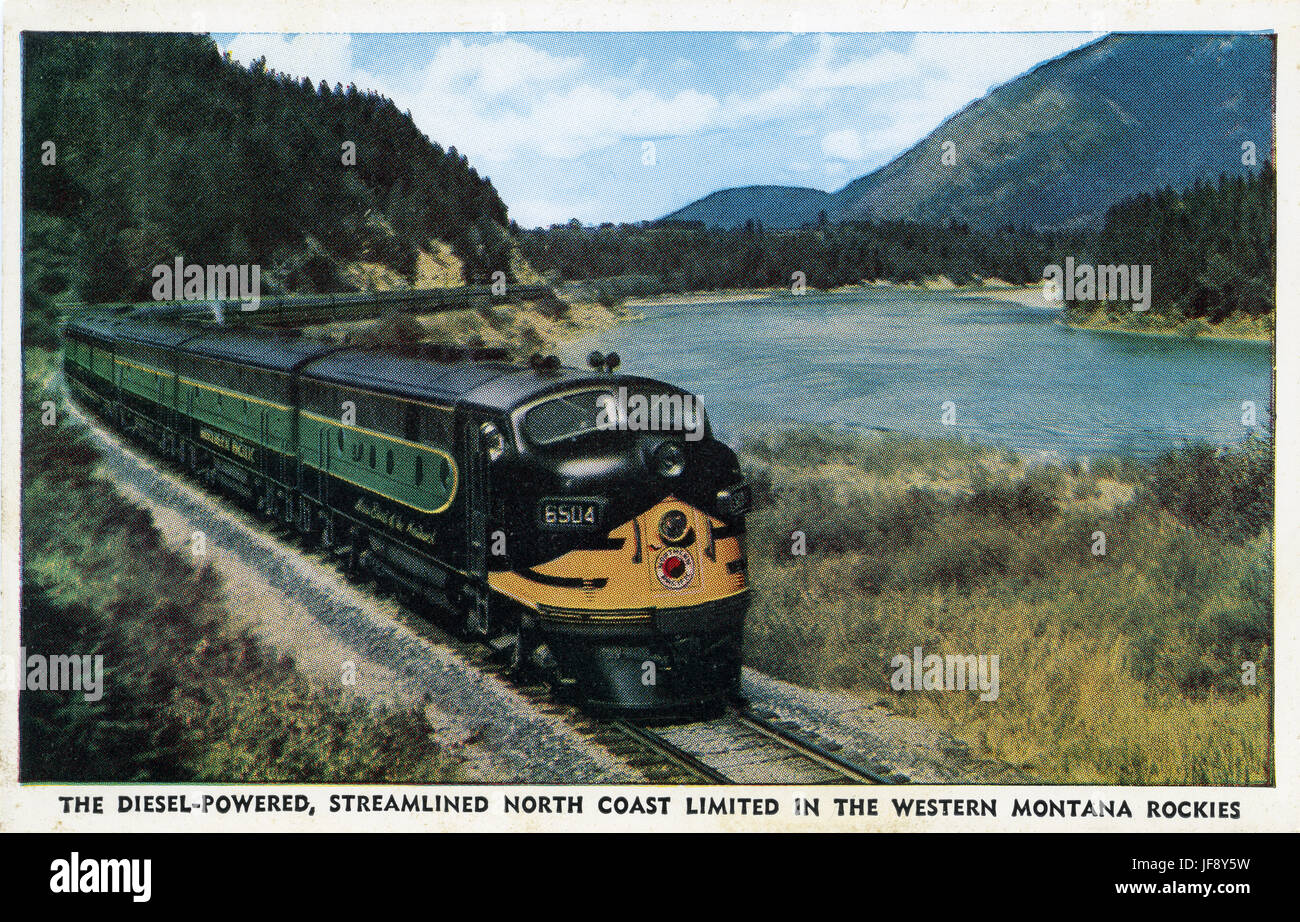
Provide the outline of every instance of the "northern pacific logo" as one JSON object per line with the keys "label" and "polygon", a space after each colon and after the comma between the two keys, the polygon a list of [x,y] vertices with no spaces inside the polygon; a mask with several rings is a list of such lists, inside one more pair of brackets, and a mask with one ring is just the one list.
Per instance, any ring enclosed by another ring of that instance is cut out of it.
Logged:
{"label": "northern pacific logo", "polygon": [[70,858],[53,860],[50,867],[51,871],[50,890],[55,893],[130,893],[134,902],[148,902],[151,897],[151,859],[141,859],[81,858],[77,852],[72,852]]}
{"label": "northern pacific logo", "polygon": [[667,588],[677,590],[685,588],[691,581],[694,574],[695,565],[691,554],[683,548],[668,548],[661,552],[656,562],[656,573],[661,583]]}

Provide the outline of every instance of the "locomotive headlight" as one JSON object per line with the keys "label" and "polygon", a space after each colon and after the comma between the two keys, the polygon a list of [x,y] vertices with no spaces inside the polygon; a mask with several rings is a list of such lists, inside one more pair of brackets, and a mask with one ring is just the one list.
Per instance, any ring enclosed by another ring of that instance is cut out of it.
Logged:
{"label": "locomotive headlight", "polygon": [[689,529],[689,521],[687,515],[680,510],[670,510],[663,515],[658,526],[659,532],[665,541],[671,544],[681,541]]}
{"label": "locomotive headlight", "polygon": [[661,477],[676,477],[681,475],[685,468],[685,454],[680,444],[670,441],[661,445],[653,454],[653,467]]}

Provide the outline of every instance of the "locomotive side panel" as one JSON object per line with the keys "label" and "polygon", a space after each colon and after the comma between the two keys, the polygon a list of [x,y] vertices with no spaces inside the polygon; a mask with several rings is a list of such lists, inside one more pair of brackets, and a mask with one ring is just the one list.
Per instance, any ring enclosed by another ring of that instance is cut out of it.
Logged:
{"label": "locomotive side panel", "polygon": [[107,400],[111,385],[99,377],[93,370],[93,356],[96,345],[95,341],[81,331],[70,328],[67,333],[64,357],[64,369],[66,378],[75,395],[96,412],[104,412],[108,405]]}
{"label": "locomotive side panel", "polygon": [[[384,552],[381,538],[434,558],[453,568],[459,568],[459,535],[453,512],[459,500],[459,467],[453,453],[452,410],[306,377],[300,380],[299,442],[303,466],[319,483],[319,498],[325,506],[373,534],[376,551]],[[403,570],[418,569],[407,555],[392,554]]]}
{"label": "locomotive side panel", "polygon": [[170,357],[165,350],[123,340],[117,344],[114,359],[118,400],[124,417],[123,422],[139,435],[155,442],[161,442],[173,423],[174,387],[174,374]]}

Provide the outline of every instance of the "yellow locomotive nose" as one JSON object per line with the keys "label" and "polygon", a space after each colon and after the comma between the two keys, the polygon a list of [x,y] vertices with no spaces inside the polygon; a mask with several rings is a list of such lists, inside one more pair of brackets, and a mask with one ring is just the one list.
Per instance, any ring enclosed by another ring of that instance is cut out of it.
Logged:
{"label": "yellow locomotive nose", "polygon": [[644,512],[610,530],[603,547],[576,549],[523,573],[495,573],[491,577],[494,588],[548,616],[587,621],[651,621],[657,610],[681,610],[717,602],[747,590],[745,551],[740,530],[671,495]]}
{"label": "yellow locomotive nose", "polygon": [[585,689],[589,706],[614,706],[625,712],[670,713],[733,693],[739,686],[741,637],[748,596],[743,526],[733,525],[671,495],[614,528],[596,546],[577,549],[525,571],[493,573],[493,588],[532,609],[537,631],[562,667],[571,671]]}
{"label": "yellow locomotive nose", "polygon": [[637,518],[635,531],[639,532],[643,543],[642,555],[648,571],[645,584],[655,607],[680,607],[715,600],[744,589],[746,584],[742,562],[744,554],[739,535],[730,532],[723,521],[670,496]]}

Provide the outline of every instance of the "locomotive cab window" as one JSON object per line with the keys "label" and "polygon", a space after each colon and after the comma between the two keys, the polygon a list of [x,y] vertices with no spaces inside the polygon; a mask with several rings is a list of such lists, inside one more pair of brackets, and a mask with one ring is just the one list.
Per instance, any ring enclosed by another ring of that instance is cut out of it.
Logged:
{"label": "locomotive cab window", "polygon": [[[695,395],[668,389],[655,393],[635,392],[627,397],[626,407],[621,396],[616,400],[607,389],[593,389],[558,395],[539,403],[524,413],[520,427],[525,438],[534,445],[544,447],[599,431],[645,428],[655,431],[664,430],[709,435],[707,415]],[[643,417],[641,422],[637,422],[637,411]]]}
{"label": "locomotive cab window", "polygon": [[534,445],[544,446],[598,431],[602,405],[601,397],[611,396],[606,389],[577,392],[558,396],[534,406],[523,416],[522,429],[525,436]]}

